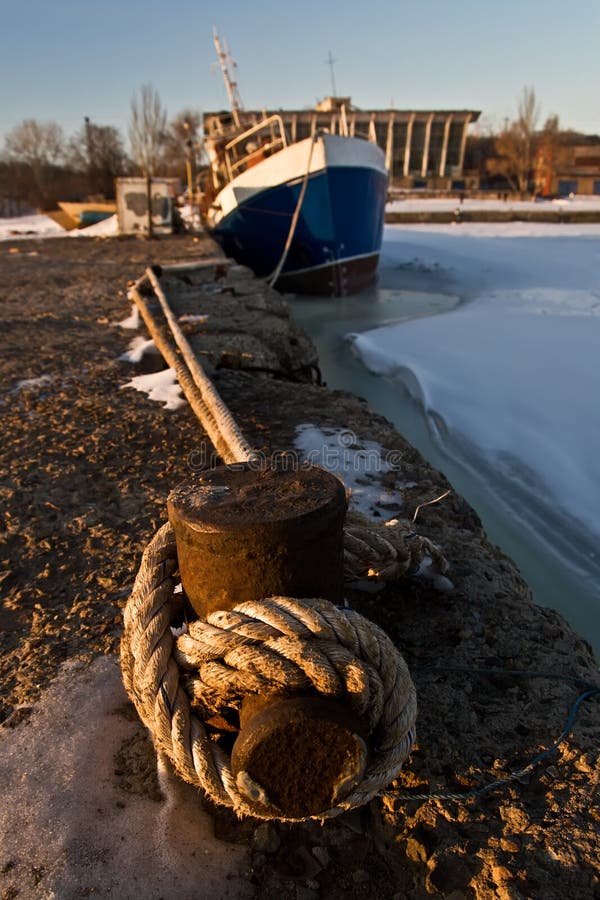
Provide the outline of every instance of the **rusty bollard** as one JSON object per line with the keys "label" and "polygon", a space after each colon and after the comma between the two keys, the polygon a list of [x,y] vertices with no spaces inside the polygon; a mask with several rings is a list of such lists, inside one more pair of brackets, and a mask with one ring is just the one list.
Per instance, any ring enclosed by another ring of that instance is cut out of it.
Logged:
{"label": "rusty bollard", "polygon": [[[179,566],[185,596],[197,616],[204,618],[213,610],[228,609],[241,602],[275,596],[320,597],[339,604],[343,595],[343,524],[346,507],[345,489],[336,477],[317,466],[301,466],[293,471],[252,464],[236,464],[207,470],[178,486],[168,498],[168,515],[176,535]],[[361,779],[366,766],[367,752],[360,721],[340,703],[320,696],[279,693],[246,697],[240,713],[240,730],[232,751],[232,767],[239,789],[257,808],[271,800],[286,817],[299,818],[324,812],[349,793]]]}

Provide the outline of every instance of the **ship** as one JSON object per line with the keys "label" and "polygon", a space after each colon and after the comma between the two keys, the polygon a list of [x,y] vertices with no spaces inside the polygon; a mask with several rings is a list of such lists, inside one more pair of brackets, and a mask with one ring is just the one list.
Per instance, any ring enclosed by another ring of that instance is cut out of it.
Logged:
{"label": "ship", "polygon": [[347,134],[345,111],[341,106],[339,134],[316,129],[307,139],[291,142],[279,114],[265,115],[259,122],[247,123],[232,72],[231,56],[214,33],[215,43],[231,105],[231,113],[211,117],[211,128],[204,141],[210,163],[204,187],[203,222],[227,254],[281,291],[326,296],[343,296],[366,289],[375,278],[381,246],[388,181],[384,152],[372,140]]}

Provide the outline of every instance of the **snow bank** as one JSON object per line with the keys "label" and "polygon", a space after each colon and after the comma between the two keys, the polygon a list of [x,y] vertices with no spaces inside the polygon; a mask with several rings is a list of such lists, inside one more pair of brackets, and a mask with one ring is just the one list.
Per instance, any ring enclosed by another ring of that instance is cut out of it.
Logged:
{"label": "snow bank", "polygon": [[66,664],[59,678],[52,682],[25,722],[0,732],[0,775],[4,799],[0,811],[5,896],[56,898],[94,896],[158,900],[162,897],[234,898],[251,897],[253,888],[245,878],[246,848],[215,839],[211,817],[204,810],[197,790],[172,776],[164,763],[159,770],[161,800],[144,773],[151,765],[141,724],[131,718],[116,659],[98,658],[88,669],[77,663]]}
{"label": "snow bank", "polygon": [[39,214],[34,215],[10,218],[0,218],[0,241],[4,241],[36,237],[43,238],[62,236],[75,237],[106,237],[118,235],[118,220],[116,214],[110,217],[85,228],[66,231],[47,215]]}
{"label": "snow bank", "polygon": [[117,235],[119,232],[118,219],[116,214],[82,229],[75,229],[67,233],[69,237],[108,237]]}
{"label": "snow bank", "polygon": [[34,214],[26,216],[6,218],[0,218],[0,241],[12,241],[16,239],[24,239],[34,237],[48,237],[65,236],[66,231],[50,218],[42,214]]}
{"label": "snow bank", "polygon": [[548,498],[600,534],[600,423],[589,402],[600,395],[600,368],[592,363],[600,345],[600,319],[595,310],[586,315],[580,309],[592,298],[578,294],[576,308],[563,309],[569,297],[557,291],[552,302],[560,307],[556,313],[535,292],[530,301],[528,293],[498,292],[455,314],[439,316],[431,320],[419,320],[355,337],[354,344],[371,371],[391,375],[408,368],[419,388],[412,387],[442,441],[461,448],[473,464],[481,456],[497,476],[517,483],[524,494]]}
{"label": "snow bank", "polygon": [[466,212],[481,211],[496,211],[505,213],[512,211],[542,212],[547,211],[555,212],[563,210],[572,211],[600,211],[600,196],[585,195],[569,197],[551,200],[510,200],[504,201],[498,198],[466,198],[461,205],[457,191],[456,196],[443,198],[427,198],[409,197],[405,199],[397,196],[387,204],[386,210],[390,212],[452,212],[458,208]]}

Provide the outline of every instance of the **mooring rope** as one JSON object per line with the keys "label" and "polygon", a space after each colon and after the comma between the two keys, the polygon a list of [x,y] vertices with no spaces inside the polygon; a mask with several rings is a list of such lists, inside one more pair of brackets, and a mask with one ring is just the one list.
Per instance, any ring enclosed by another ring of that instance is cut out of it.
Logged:
{"label": "mooring rope", "polygon": [[412,523],[395,519],[382,524],[369,521],[362,515],[353,511],[348,513],[344,527],[344,576],[347,583],[369,578],[378,579],[382,581],[393,582],[410,572],[415,573],[426,558],[430,558],[433,571],[440,575],[445,575],[449,570],[449,564],[437,546],[427,538],[417,534]]}
{"label": "mooring rope", "polygon": [[191,373],[182,356],[165,333],[165,329],[158,324],[147,300],[142,292],[143,284],[148,280],[145,275],[134,284],[131,290],[131,294],[152,337],[156,346],[169,366],[175,371],[178,382],[192,410],[221,458],[226,463],[232,463],[236,461],[236,454],[223,437],[220,427],[211,408],[207,405],[200,389],[194,380]]}
{"label": "mooring rope", "polygon": [[186,632],[176,637],[174,631],[178,624],[174,595],[177,553],[174,531],[165,523],[146,547],[134,586],[124,612],[124,633],[121,645],[121,664],[125,686],[158,751],[165,753],[182,779],[202,789],[214,803],[231,807],[237,814],[296,822],[272,805],[261,812],[240,792],[232,772],[229,755],[212,738],[198,707],[204,714],[238,709],[244,696],[267,691],[306,690],[344,702],[352,712],[366,720],[371,751],[364,776],[350,794],[313,819],[332,817],[369,801],[394,779],[409,753],[415,737],[416,695],[406,664],[391,640],[380,628],[350,609],[339,609],[325,600],[277,597],[237,605],[230,611],[220,610],[190,624]]}
{"label": "mooring rope", "polygon": [[563,673],[457,666],[422,666],[423,673],[452,673],[525,678],[542,678],[570,683],[582,689],[572,705],[560,736],[523,766],[478,788],[461,791],[408,792],[386,788],[399,773],[415,739],[416,695],[406,664],[384,631],[351,610],[341,610],[322,600],[299,600],[281,597],[241,604],[228,611],[221,610],[179,631],[174,593],[178,563],[175,535],[168,522],[160,529],[145,550],[134,588],[125,610],[121,662],[125,687],[159,752],[164,752],[184,780],[202,789],[213,802],[230,807],[239,815],[294,821],[273,808],[260,812],[239,790],[232,773],[229,756],[212,740],[204,720],[237,708],[248,694],[287,689],[314,690],[328,697],[342,697],[356,715],[367,716],[374,753],[363,779],[347,798],[312,819],[330,818],[379,796],[402,801],[469,801],[520,782],[552,755],[569,736],[582,703],[600,693],[600,687],[584,679]]}
{"label": "mooring rope", "polygon": [[274,286],[280,275],[287,258],[295,234],[306,192],[309,179],[314,147],[320,136],[320,132],[316,131],[312,136],[310,144],[309,152],[306,170],[304,175],[300,192],[292,218],[287,238],[279,261],[272,275],[268,277],[267,281],[270,286]]}
{"label": "mooring rope", "polygon": [[254,458],[254,451],[244,436],[230,411],[220,396],[213,383],[200,364],[170,307],[159,280],[153,268],[149,267],[146,271],[147,276],[151,283],[158,299],[175,341],[183,356],[195,383],[218,425],[221,436],[228,445],[235,462],[246,462]]}

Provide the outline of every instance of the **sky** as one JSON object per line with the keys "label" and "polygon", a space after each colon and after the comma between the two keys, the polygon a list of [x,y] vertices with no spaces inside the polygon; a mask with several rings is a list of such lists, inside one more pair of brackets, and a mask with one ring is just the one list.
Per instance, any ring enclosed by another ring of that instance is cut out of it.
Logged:
{"label": "sky", "polygon": [[146,82],[157,89],[171,118],[187,106],[205,112],[228,106],[212,40],[213,25],[226,39],[237,65],[237,80],[246,108],[305,108],[332,93],[328,53],[333,53],[337,95],[348,96],[361,108],[479,109],[484,125],[498,126],[515,114],[517,99],[524,86],[534,86],[543,117],[558,113],[562,126],[600,134],[600,2],[594,0],[504,0],[501,4],[487,0],[346,0],[342,3],[325,0],[234,0],[210,4],[202,0],[29,0],[0,0],[0,149],[7,132],[26,118],[57,121],[69,136],[82,126],[85,115],[99,125],[113,125],[126,133],[132,95]]}

